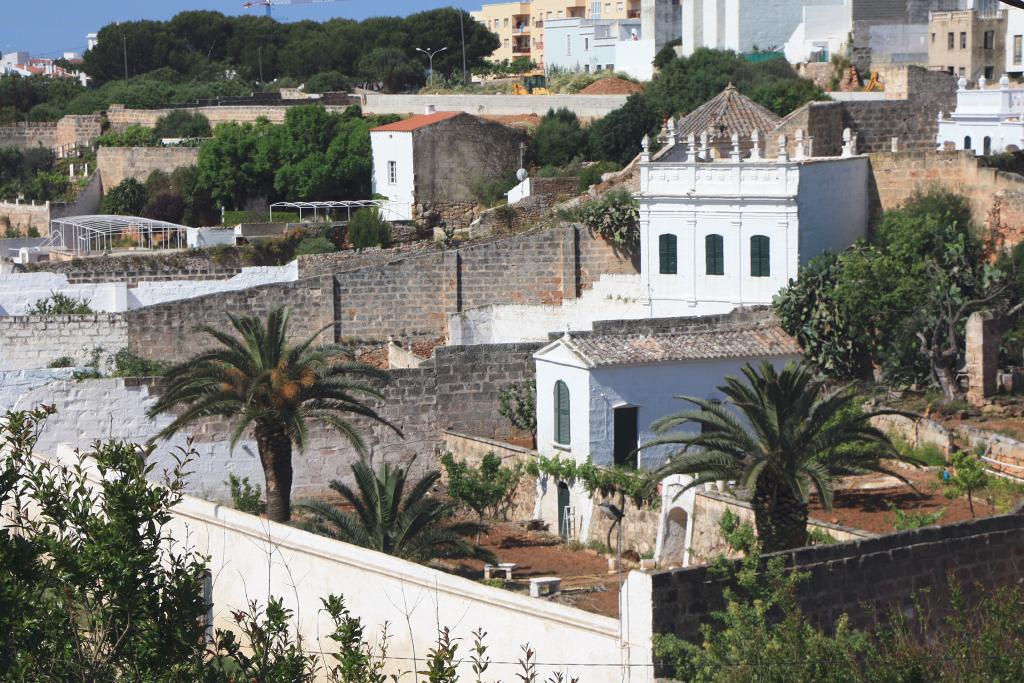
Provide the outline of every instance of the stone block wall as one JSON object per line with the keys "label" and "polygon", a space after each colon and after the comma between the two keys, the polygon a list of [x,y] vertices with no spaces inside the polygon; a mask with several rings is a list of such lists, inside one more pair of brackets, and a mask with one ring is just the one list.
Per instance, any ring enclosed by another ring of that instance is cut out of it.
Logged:
{"label": "stone block wall", "polygon": [[969,151],[950,152],[923,151],[899,153],[876,153],[870,155],[872,190],[872,214],[898,206],[916,190],[923,190],[936,185],[964,195],[970,203],[974,223],[985,228],[995,248],[1007,250],[1024,241],[1024,176],[1002,172],[985,166]]}
{"label": "stone block wall", "polygon": [[[17,232],[24,236],[33,226],[42,235],[48,234],[51,215],[51,203],[12,202],[0,202],[0,230],[5,229],[7,222]],[[7,257],[8,253],[0,256]]]}
{"label": "stone block wall", "polygon": [[[1024,515],[1012,514],[943,526],[936,526],[840,544],[805,548],[777,554],[789,565],[811,575],[798,589],[799,604],[813,624],[828,631],[840,616],[847,613],[854,628],[871,628],[878,614],[894,609],[910,615],[918,598],[936,619],[949,613],[947,576],[953,574],[969,594],[976,583],[988,587],[1017,583],[1024,572]],[[722,591],[726,584],[712,574],[706,566],[656,573],[651,576],[654,633],[668,634],[699,643],[699,624],[707,621],[711,612],[724,608]]]}
{"label": "stone block wall", "polygon": [[101,176],[104,189],[108,191],[128,177],[144,182],[154,170],[160,170],[169,174],[178,168],[196,165],[198,161],[198,148],[192,147],[101,147],[97,152],[97,165]]}
{"label": "stone block wall", "polygon": [[[204,115],[212,126],[228,122],[251,123],[260,118],[265,118],[272,123],[283,123],[288,106],[258,105],[230,105],[226,106],[189,107],[180,108],[191,113],[199,113]],[[159,120],[175,110],[170,108],[146,110],[126,108],[122,105],[112,104],[107,111],[107,117],[112,130],[116,132],[120,132],[134,125],[153,128]]]}
{"label": "stone block wall", "polygon": [[117,282],[125,282],[132,286],[144,281],[192,280],[227,279],[242,272],[240,268],[221,266],[202,254],[175,253],[171,254],[151,254],[143,256],[113,256],[39,262],[28,267],[28,272],[50,272],[66,275],[70,284]]}
{"label": "stone block wall", "polygon": [[56,136],[55,143],[58,148],[70,149],[77,145],[85,145],[102,134],[101,116],[97,114],[87,115],[68,115],[61,118],[56,125]]}
{"label": "stone block wall", "polygon": [[986,403],[988,398],[996,394],[997,388],[997,376],[999,368],[999,348],[1000,344],[999,321],[990,312],[975,312],[970,315],[966,323],[965,338],[965,360],[968,383],[967,399],[973,406],[980,406]]}
{"label": "stone block wall", "polygon": [[53,122],[22,122],[9,126],[0,127],[0,147],[13,147],[24,150],[37,147],[54,148],[57,143],[57,124]]}
{"label": "stone block wall", "polygon": [[321,331],[326,325],[325,340],[333,341],[330,328],[334,321],[333,310],[333,286],[330,278],[322,277],[255,287],[247,290],[226,292],[135,309],[124,314],[128,330],[128,348],[142,357],[160,361],[180,362],[210,347],[213,343],[209,336],[195,329],[201,325],[208,325],[218,329],[231,329],[227,314],[244,315],[256,315],[265,319],[270,310],[279,306],[288,306],[291,311],[289,330],[292,339],[304,339]]}
{"label": "stone block wall", "polygon": [[124,314],[96,314],[81,316],[12,316],[0,317],[0,370],[15,370],[45,368],[48,364],[59,357],[68,356],[83,366],[89,359],[91,351],[95,348],[102,348],[108,355],[128,345],[128,330]]}

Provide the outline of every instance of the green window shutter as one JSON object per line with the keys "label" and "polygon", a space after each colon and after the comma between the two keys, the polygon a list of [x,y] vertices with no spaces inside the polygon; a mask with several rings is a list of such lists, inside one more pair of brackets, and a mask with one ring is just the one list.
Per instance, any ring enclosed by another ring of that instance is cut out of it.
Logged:
{"label": "green window shutter", "polygon": [[751,277],[766,277],[770,276],[770,242],[768,236],[757,235],[750,238]]}
{"label": "green window shutter", "polygon": [[677,274],[677,239],[675,235],[669,234],[663,234],[659,236],[659,270],[660,274]]}
{"label": "green window shutter", "polygon": [[564,445],[569,445],[571,436],[570,425],[570,400],[568,388],[564,381],[560,380],[556,382],[554,389],[555,442]]}
{"label": "green window shutter", "polygon": [[715,234],[705,236],[706,265],[706,275],[724,275],[724,251],[723,236]]}

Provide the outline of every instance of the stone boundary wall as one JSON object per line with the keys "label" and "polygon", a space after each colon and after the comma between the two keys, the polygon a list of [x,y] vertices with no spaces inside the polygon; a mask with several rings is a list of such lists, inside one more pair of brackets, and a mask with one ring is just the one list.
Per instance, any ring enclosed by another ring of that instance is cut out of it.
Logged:
{"label": "stone boundary wall", "polygon": [[63,356],[71,356],[80,366],[88,362],[91,350],[100,347],[110,354],[128,345],[128,329],[125,316],[121,314],[96,314],[81,316],[18,316],[0,317],[0,370],[16,370],[44,368],[52,361]]}
{"label": "stone boundary wall", "polygon": [[66,275],[70,284],[125,282],[131,287],[142,281],[193,280],[226,279],[241,273],[241,268],[220,266],[207,258],[187,253],[155,254],[140,256],[105,256],[40,262],[32,265],[27,272],[49,272]]}
{"label": "stone boundary wall", "polygon": [[[112,130],[116,132],[120,132],[134,125],[153,128],[159,120],[174,111],[183,110],[193,114],[200,113],[208,119],[212,127],[226,122],[251,123],[261,118],[265,118],[272,123],[283,123],[288,105],[237,105],[169,108],[161,109],[130,109],[118,104],[113,104],[108,108],[107,117]],[[328,107],[328,109],[342,111],[344,107]]]}
{"label": "stone boundary wall", "polygon": [[[707,564],[720,555],[735,559],[741,555],[731,549],[721,532],[719,525],[722,517],[727,510],[737,516],[740,522],[754,525],[754,513],[750,503],[720,492],[709,490],[697,491],[694,500],[693,527],[690,551],[690,565]],[[819,530],[827,533],[840,543],[874,537],[874,533],[830,523],[821,520],[811,519],[808,523],[809,530]]]}
{"label": "stone boundary wall", "polygon": [[[798,601],[812,623],[829,631],[841,615],[848,614],[851,627],[871,629],[878,614],[894,609],[910,615],[917,599],[937,619],[949,613],[947,577],[952,572],[969,594],[976,583],[988,587],[1017,583],[1024,572],[1024,515],[1019,513],[942,526],[934,526],[846,543],[804,548],[765,557],[781,557],[787,565],[811,575],[798,589]],[[669,634],[694,642],[700,642],[699,624],[707,621],[711,612],[724,608],[722,592],[727,582],[715,577],[707,566],[650,574],[654,633]]]}
{"label": "stone boundary wall", "polygon": [[199,152],[197,147],[101,147],[97,152],[97,164],[105,190],[109,190],[127,178],[133,178],[143,183],[154,170],[160,170],[169,174],[179,168],[197,165]]}
{"label": "stone boundary wall", "polygon": [[99,114],[91,115],[68,115],[55,122],[21,122],[8,126],[0,127],[0,147],[13,147],[23,150],[38,147],[53,149],[69,149],[78,144],[86,144],[101,134],[101,120]]}
{"label": "stone boundary wall", "polygon": [[461,111],[479,116],[496,116],[545,115],[549,109],[567,108],[575,113],[582,121],[592,121],[603,117],[624,104],[629,95],[562,95],[556,94],[544,96],[488,95],[463,94],[459,95],[415,95],[387,94],[366,92],[359,95],[364,114],[396,114],[403,115],[422,114],[428,105],[433,105],[437,111]]}
{"label": "stone boundary wall", "polygon": [[[31,228],[35,228],[41,235],[47,235],[49,231],[49,224],[51,217],[51,204],[48,202],[37,204],[29,202],[0,202],[0,223],[5,222],[1,219],[5,217],[13,229],[22,235],[26,235]],[[6,257],[10,254],[0,254],[0,257]]]}
{"label": "stone boundary wall", "polygon": [[[447,315],[490,304],[558,304],[567,299],[574,299],[603,273],[636,273],[636,265],[603,239],[578,226],[565,225],[557,228],[530,232],[441,252],[431,251],[364,268],[335,273],[335,308],[338,318],[340,339],[385,339],[389,335],[405,337],[424,336],[444,336],[447,332]],[[317,262],[317,273],[331,268],[327,260]]]}
{"label": "stone boundary wall", "polygon": [[[496,440],[448,430],[441,431],[440,453],[451,452],[456,460],[466,462],[473,466],[478,466],[487,453],[493,453],[501,459],[504,466],[514,467],[518,465],[524,466],[539,457],[537,451]],[[535,518],[536,506],[538,493],[536,480],[524,473],[511,497],[511,502],[505,511],[507,518],[513,521],[527,521]],[[442,468],[442,479],[447,483],[447,476]]]}
{"label": "stone boundary wall", "polygon": [[872,186],[872,214],[898,206],[916,190],[924,190],[931,186],[938,186],[964,195],[970,203],[974,222],[987,230],[998,248],[1007,250],[1024,241],[1024,176],[1002,172],[984,165],[971,151],[921,151],[923,152],[877,153],[870,155]]}

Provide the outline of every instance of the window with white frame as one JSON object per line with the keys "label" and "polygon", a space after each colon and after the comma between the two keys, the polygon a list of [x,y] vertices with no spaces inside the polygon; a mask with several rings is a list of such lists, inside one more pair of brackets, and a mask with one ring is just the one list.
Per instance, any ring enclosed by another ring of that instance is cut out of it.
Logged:
{"label": "window with white frame", "polygon": [[388,183],[393,185],[397,183],[397,165],[396,161],[388,161]]}

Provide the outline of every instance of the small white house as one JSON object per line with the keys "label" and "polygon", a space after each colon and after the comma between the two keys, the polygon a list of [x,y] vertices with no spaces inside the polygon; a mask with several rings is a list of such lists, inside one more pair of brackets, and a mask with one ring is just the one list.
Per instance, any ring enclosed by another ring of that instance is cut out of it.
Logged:
{"label": "small white house", "polygon": [[545,67],[567,71],[594,72],[609,70],[623,72],[639,80],[646,81],[653,77],[653,61],[656,49],[655,38],[642,35],[641,19],[587,19],[578,17],[545,21],[545,40],[547,44],[545,55]]}
{"label": "small white house", "polygon": [[984,78],[980,79],[977,89],[969,89],[967,79],[961,78],[958,83],[956,110],[945,117],[941,112],[938,124],[937,145],[939,150],[945,149],[948,144],[959,150],[972,150],[975,154],[986,155],[1024,149],[1024,88],[1011,88],[1009,78],[1005,75],[1000,79],[998,88],[988,88]]}
{"label": "small white house", "polygon": [[[743,365],[768,360],[778,367],[801,356],[797,342],[779,327],[769,310],[735,312],[727,316],[632,322],[622,321],[602,324],[607,331],[564,335],[534,353],[536,365],[537,451],[548,457],[558,456],[583,464],[589,457],[596,466],[617,466],[653,469],[663,465],[672,447],[659,446],[637,452],[638,446],[656,437],[650,426],[657,420],[693,406],[677,398],[682,395],[708,399],[722,398],[718,388],[727,376],[739,376]],[[582,537],[586,538],[593,503],[584,488],[554,481],[558,488],[557,511],[553,501],[538,516],[555,518],[561,531],[566,508],[571,507]]]}

